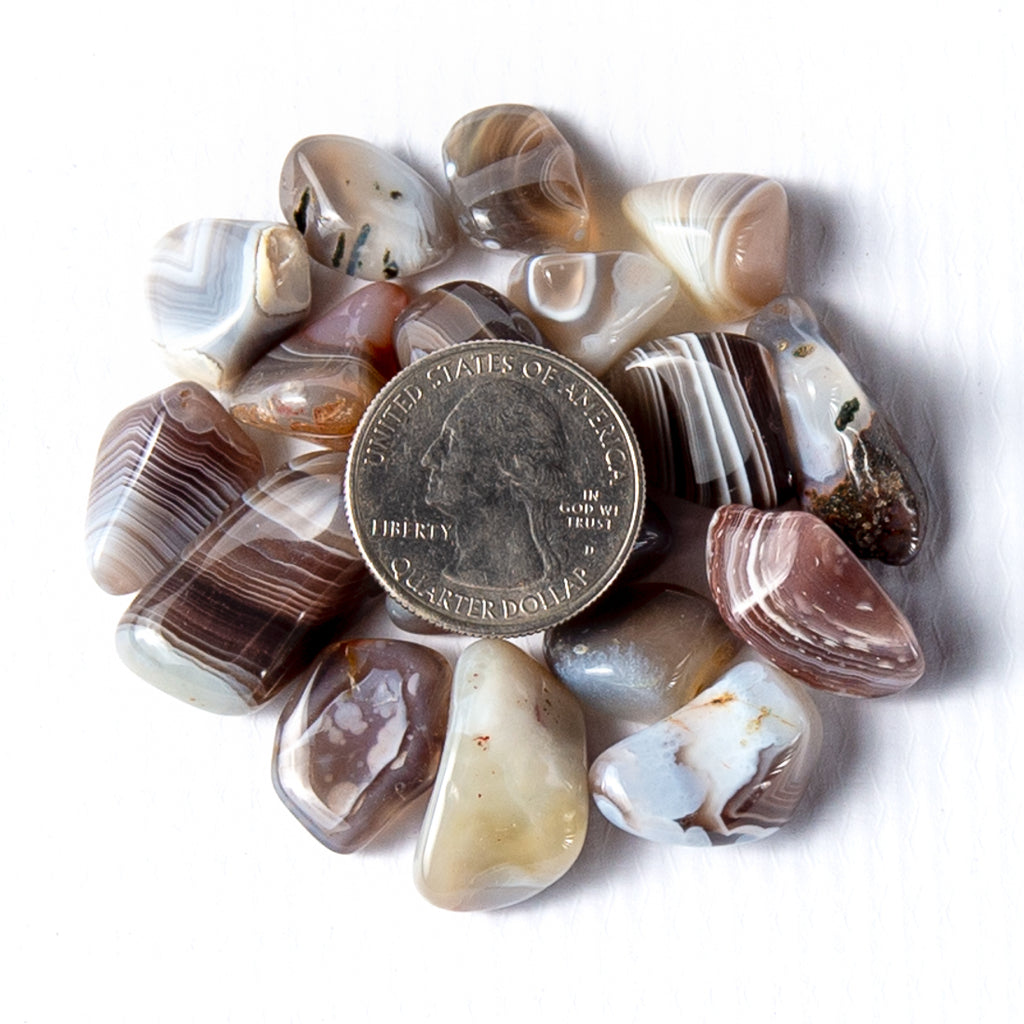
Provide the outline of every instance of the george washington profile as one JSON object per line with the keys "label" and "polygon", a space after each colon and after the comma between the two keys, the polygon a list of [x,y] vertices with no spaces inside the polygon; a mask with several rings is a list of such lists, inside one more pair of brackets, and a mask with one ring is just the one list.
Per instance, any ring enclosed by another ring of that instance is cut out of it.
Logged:
{"label": "george washington profile", "polygon": [[529,585],[560,572],[564,555],[560,550],[557,510],[560,500],[571,489],[568,444],[558,412],[544,395],[520,381],[490,378],[475,385],[449,412],[436,439],[428,447],[420,463],[429,470],[425,501],[453,521],[456,557],[445,573],[454,582],[477,587],[514,588]]}

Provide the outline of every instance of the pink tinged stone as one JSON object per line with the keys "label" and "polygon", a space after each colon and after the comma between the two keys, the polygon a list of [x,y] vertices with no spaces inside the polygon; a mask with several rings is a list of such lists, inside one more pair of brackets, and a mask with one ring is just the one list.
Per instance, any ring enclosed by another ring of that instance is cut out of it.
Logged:
{"label": "pink tinged stone", "polygon": [[110,594],[123,594],[135,591],[178,557],[187,544],[263,474],[263,463],[256,446],[203,386],[186,380],[126,408],[112,420],[101,440],[90,490],[85,527],[89,567],[95,581]]}
{"label": "pink tinged stone", "polygon": [[801,507],[825,520],[861,558],[878,558],[890,564],[905,564],[918,554],[926,533],[927,501],[924,485],[894,428],[851,374],[807,304],[792,296],[781,296],[753,316],[745,331],[772,354],[780,383],[784,421],[799,480]]}
{"label": "pink tinged stone", "polygon": [[284,214],[305,239],[313,259],[340,272],[366,280],[389,280],[414,274],[441,263],[453,250],[458,232],[445,201],[427,181],[405,162],[364,140],[338,135],[321,135],[303,139],[292,148],[283,165],[280,186],[280,202]]}
{"label": "pink tinged stone", "polygon": [[488,249],[510,249],[535,253],[584,247],[589,223],[589,210],[577,157],[563,135],[543,112],[527,105],[503,104],[472,111],[455,123],[444,140],[442,152],[451,200],[459,225],[475,244]]}
{"label": "pink tinged stone", "polygon": [[671,306],[678,288],[671,271],[658,261],[638,253],[611,251],[603,252],[548,254],[525,258],[512,269],[509,284],[509,296],[532,316],[552,347],[584,366],[592,373],[600,377],[653,327]]}
{"label": "pink tinged stone", "polygon": [[704,846],[756,840],[771,835],[791,818],[809,782],[820,750],[822,735],[821,717],[803,686],[774,666],[755,658],[738,662],[708,688],[677,712],[608,748],[593,762],[589,777],[595,803],[604,816],[618,827],[647,840],[693,846]]}
{"label": "pink tinged stone", "polygon": [[307,325],[263,356],[234,387],[225,402],[238,421],[342,450],[347,448],[359,419],[383,384],[399,369],[391,339],[393,323],[409,302],[407,294],[394,283],[372,283],[352,294],[324,316]]}
{"label": "pink tinged stone", "polygon": [[654,253],[675,272],[692,303],[712,323],[726,323],[743,319],[785,290],[789,228],[788,204],[785,191],[777,181],[746,174],[724,173],[699,175],[649,184],[629,191],[623,200],[623,211]]}
{"label": "pink tinged stone", "polygon": [[414,879],[421,893],[433,904],[451,910],[495,909],[525,900],[552,884],[571,867],[580,852],[587,828],[588,803],[583,715],[575,698],[543,667],[510,642],[485,638],[465,649],[456,666],[447,734],[437,780],[423,823],[415,856]]}
{"label": "pink tinged stone", "polygon": [[157,243],[150,261],[147,290],[154,327],[154,337],[174,371],[215,389],[229,384],[254,363],[274,343],[292,331],[306,317],[311,301],[310,263],[303,237],[290,226],[269,222],[205,219],[189,222],[170,231]]}
{"label": "pink tinged stone", "polygon": [[452,672],[447,660],[439,653],[416,643],[386,639],[363,639],[333,643],[319,655],[302,687],[295,693],[282,712],[277,731],[272,764],[275,789],[288,808],[321,843],[339,853],[350,853],[366,844],[434,781],[447,723]]}
{"label": "pink tinged stone", "polygon": [[738,636],[786,672],[818,688],[852,696],[875,697],[899,692],[919,680],[925,669],[923,654],[909,622],[850,550],[828,526],[813,515],[800,511],[766,512],[733,504],[716,510],[707,536],[707,568],[710,587],[723,619]]}
{"label": "pink tinged stone", "polygon": [[249,489],[183,552],[181,559],[142,588],[122,618],[117,631],[117,651],[128,667],[155,686],[195,706],[219,713],[242,713],[262,705],[306,667],[326,642],[325,636],[358,613],[373,587],[354,543],[344,509],[344,455],[333,451],[301,456]]}
{"label": "pink tinged stone", "polygon": [[544,655],[551,670],[586,706],[636,722],[653,722],[678,709],[715,680],[733,658],[741,644],[723,622],[712,602],[685,589],[657,584],[620,585],[602,602],[545,632]]}

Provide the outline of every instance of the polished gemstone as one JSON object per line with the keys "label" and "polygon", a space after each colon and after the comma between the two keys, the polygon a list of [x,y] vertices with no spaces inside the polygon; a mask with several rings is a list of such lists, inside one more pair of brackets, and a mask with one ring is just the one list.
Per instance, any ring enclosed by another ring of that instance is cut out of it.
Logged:
{"label": "polished gemstone", "polygon": [[801,507],[825,520],[861,558],[877,558],[891,564],[905,564],[917,554],[924,539],[927,505],[923,483],[894,429],[855,379],[830,343],[809,306],[798,298],[783,295],[754,315],[746,332],[774,355],[782,397],[782,412],[799,479]]}
{"label": "polished gemstone", "polygon": [[385,611],[392,624],[405,632],[426,636],[446,634],[448,632],[444,627],[423,618],[412,611],[406,608],[390,595],[385,596]]}
{"label": "polished gemstone", "polygon": [[346,449],[359,420],[376,393],[398,368],[390,333],[397,316],[408,303],[408,295],[395,284],[379,282],[365,286],[343,300],[335,308],[267,352],[237,384],[225,401],[231,412],[240,422],[299,437],[333,448]]}
{"label": "polished gemstone", "polygon": [[321,633],[356,614],[369,591],[369,575],[355,547],[344,510],[344,455],[325,451],[298,458],[249,489],[185,550],[180,560],[143,587],[123,617],[117,631],[117,650],[129,668],[157,687],[193,705],[219,713],[243,713],[266,702],[311,661],[325,641]]}
{"label": "polished gemstone", "polygon": [[587,825],[588,803],[583,715],[575,698],[543,667],[510,642],[494,638],[477,641],[463,652],[456,666],[447,736],[438,775],[420,835],[415,861],[415,881],[424,897],[442,908],[457,910],[495,909],[525,900],[552,884],[572,866],[582,847]]}
{"label": "polished gemstone", "polygon": [[649,494],[645,501],[644,510],[637,536],[619,577],[622,581],[637,579],[653,571],[672,550],[674,539],[673,528],[668,518],[658,505],[651,501]]}
{"label": "polished gemstone", "polygon": [[598,376],[604,374],[626,351],[641,340],[671,306],[678,289],[673,274],[659,261],[633,252],[612,251],[604,252],[546,254],[525,258],[514,267],[509,281],[509,295],[533,317],[553,348],[570,357]]}
{"label": "polished gemstone", "polygon": [[648,485],[710,507],[736,502],[767,508],[782,504],[792,496],[792,484],[772,360],[762,347],[742,336],[719,332],[675,335],[638,345],[612,368],[605,380],[636,429],[644,454]]}
{"label": "polished gemstone", "polygon": [[638,722],[653,722],[683,706],[718,677],[741,645],[722,620],[712,602],[689,591],[668,585],[639,584],[618,586],[604,601],[545,632],[544,655],[552,671],[583,703],[605,713]]}
{"label": "polished gemstone", "polygon": [[205,388],[193,382],[180,382],[126,408],[111,421],[100,443],[90,491],[86,519],[86,540],[90,570],[96,582],[110,594],[132,593],[175,560],[187,544],[263,474],[263,462],[256,446]]}
{"label": "polished gemstone", "polygon": [[727,323],[742,319],[780,294],[785,287],[789,225],[787,196],[777,181],[745,174],[725,173],[701,175],[649,184],[629,191],[622,202],[627,217],[658,257],[675,271],[695,308],[712,323]]}
{"label": "polished gemstone", "polygon": [[692,701],[668,717],[628,737],[601,753],[590,769],[590,784],[596,805],[608,820],[626,831],[652,841],[698,846],[756,840],[772,834],[790,819],[807,786],[821,746],[822,728],[819,714],[802,685],[771,665],[757,659],[740,661]]}
{"label": "polished gemstone", "polygon": [[546,346],[546,340],[526,314],[507,298],[493,288],[475,281],[454,281],[429,290],[409,305],[397,319],[394,329],[394,344],[399,362],[404,367],[434,351],[467,341],[493,339],[516,340]]}
{"label": "polished gemstone", "polygon": [[462,117],[449,132],[443,144],[443,159],[458,223],[474,243],[486,248],[540,252],[580,248],[586,243],[589,212],[577,158],[566,139],[544,113],[527,105],[503,104],[479,109]]}
{"label": "polished gemstone", "polygon": [[284,803],[317,839],[335,852],[348,853],[362,847],[434,781],[444,737],[450,696],[451,668],[444,656],[421,645],[393,639],[359,639],[333,643],[319,655],[302,687],[290,698],[279,719],[272,764],[274,786]]}
{"label": "polished gemstone", "polygon": [[723,619],[739,637],[788,673],[818,688],[859,697],[884,696],[905,689],[922,676],[925,666],[922,651],[907,619],[839,537],[823,521],[803,511],[765,512],[733,504],[716,510],[707,537],[708,580]]}
{"label": "polished gemstone", "polygon": [[147,289],[156,340],[173,370],[208,387],[219,388],[233,381],[278,340],[292,331],[306,317],[311,301],[310,264],[303,238],[293,228],[270,222],[205,219],[185,223],[166,234],[157,244],[150,261]]}
{"label": "polished gemstone", "polygon": [[414,274],[440,263],[453,250],[458,233],[445,201],[426,180],[402,160],[363,140],[337,135],[321,135],[303,139],[292,148],[283,165],[280,186],[280,204],[287,219],[304,235],[311,256],[319,263],[364,280],[389,280]]}

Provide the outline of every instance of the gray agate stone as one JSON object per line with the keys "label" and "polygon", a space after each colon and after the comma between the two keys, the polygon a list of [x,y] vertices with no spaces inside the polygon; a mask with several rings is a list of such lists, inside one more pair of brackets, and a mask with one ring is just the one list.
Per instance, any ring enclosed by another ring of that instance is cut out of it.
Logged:
{"label": "gray agate stone", "polygon": [[164,350],[165,359],[175,372],[212,388],[220,388],[234,381],[276,342],[293,330],[305,318],[311,303],[310,263],[302,235],[284,224],[203,218],[172,229],[158,242],[151,257],[147,287],[156,343]]}
{"label": "gray agate stone", "polygon": [[621,586],[596,606],[546,632],[543,651],[550,669],[584,704],[606,713],[639,722],[654,722],[682,706],[715,680],[735,655],[740,644],[721,619],[713,603],[689,591],[659,583]]}
{"label": "gray agate stone", "polygon": [[364,280],[388,280],[414,274],[438,264],[450,254],[456,242],[457,229],[446,203],[427,181],[402,160],[364,140],[338,135],[321,135],[303,139],[292,148],[283,165],[280,184],[280,204],[285,215],[306,240],[311,257],[325,266]]}
{"label": "gray agate stone", "polygon": [[445,735],[452,671],[443,655],[419,644],[389,639],[362,639],[333,643],[319,655],[305,682],[283,709],[277,730],[272,766],[273,785],[284,803],[313,836],[334,852],[349,853],[361,848],[434,781]]}
{"label": "gray agate stone", "polygon": [[789,820],[806,788],[821,745],[821,718],[803,686],[775,667],[756,659],[738,662],[712,686],[676,713],[630,736],[604,751],[593,763],[589,777],[594,800],[601,813],[617,827],[648,840],[696,847],[766,838]]}

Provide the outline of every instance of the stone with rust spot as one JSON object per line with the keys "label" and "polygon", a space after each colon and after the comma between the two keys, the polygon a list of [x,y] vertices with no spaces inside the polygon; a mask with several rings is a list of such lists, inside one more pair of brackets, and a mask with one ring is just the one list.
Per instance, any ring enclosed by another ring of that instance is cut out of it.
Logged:
{"label": "stone with rust spot", "polygon": [[586,831],[588,809],[583,714],[576,700],[545,668],[508,641],[485,638],[465,649],[456,666],[448,728],[441,765],[417,845],[414,880],[422,894],[435,905],[452,910],[494,909],[523,901],[552,884],[571,867],[580,851]]}

